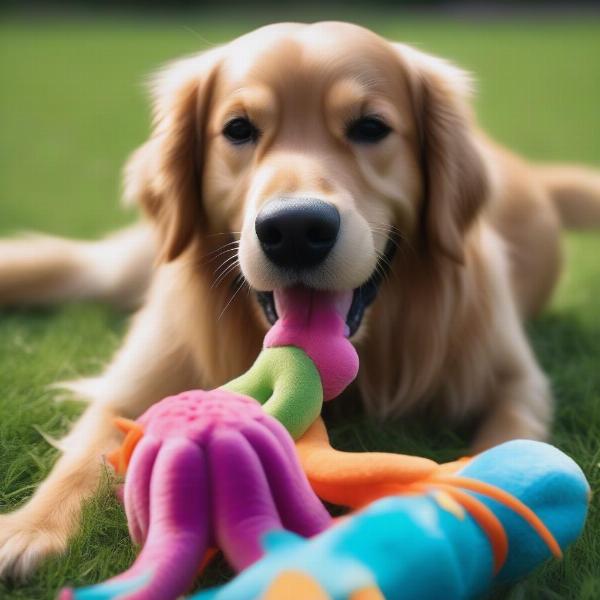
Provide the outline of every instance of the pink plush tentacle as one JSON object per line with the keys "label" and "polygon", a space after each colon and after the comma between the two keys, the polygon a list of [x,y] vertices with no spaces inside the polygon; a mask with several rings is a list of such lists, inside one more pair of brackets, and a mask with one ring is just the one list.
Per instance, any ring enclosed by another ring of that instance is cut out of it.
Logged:
{"label": "pink plush tentacle", "polygon": [[202,450],[191,441],[184,438],[173,438],[164,442],[155,461],[150,487],[150,515],[147,539],[140,554],[131,569],[106,583],[141,577],[145,578],[143,584],[132,593],[119,596],[120,600],[165,600],[178,597],[191,585],[208,545],[209,536],[210,508],[206,459]]}
{"label": "pink plush tentacle", "polygon": [[134,543],[141,544],[145,541],[148,529],[149,521],[150,491],[150,484],[152,472],[161,443],[158,439],[145,435],[139,443],[133,455],[127,472],[124,490],[124,503],[131,537]]}
{"label": "pink plush tentacle", "polygon": [[268,429],[276,438],[287,455],[292,456],[297,456],[297,453],[294,441],[286,429],[278,420],[270,418],[266,418],[261,421],[262,425]]}
{"label": "pink plush tentacle", "polygon": [[330,526],[332,518],[310,486],[297,457],[294,447],[283,447],[277,437],[268,429],[256,422],[244,424],[242,431],[254,449],[263,466],[264,472],[268,474],[270,488],[282,522],[285,528],[306,537],[316,535]]}
{"label": "pink plush tentacle", "polygon": [[261,539],[264,533],[282,527],[262,465],[250,444],[240,432],[229,430],[216,430],[211,438],[208,455],[213,487],[213,498],[214,530],[217,543],[236,570],[241,570],[259,559],[263,554]]}

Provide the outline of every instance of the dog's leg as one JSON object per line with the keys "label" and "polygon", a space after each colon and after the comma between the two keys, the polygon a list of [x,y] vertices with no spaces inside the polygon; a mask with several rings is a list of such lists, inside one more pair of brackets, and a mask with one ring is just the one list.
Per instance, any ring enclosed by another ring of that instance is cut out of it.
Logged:
{"label": "dog's leg", "polygon": [[478,431],[473,444],[473,451],[478,452],[512,439],[525,439],[544,440],[548,438],[553,410],[553,400],[546,378],[538,368],[532,369],[520,369],[500,375],[488,400],[491,405]]}
{"label": "dog's leg", "polygon": [[100,479],[102,466],[101,455],[116,445],[118,438],[111,419],[117,415],[136,418],[150,405],[167,395],[187,389],[196,382],[194,370],[189,362],[187,349],[174,344],[182,338],[172,334],[170,317],[172,310],[159,281],[158,288],[148,304],[136,318],[125,344],[103,376],[91,382],[92,404],[62,442],[63,453],[48,477],[40,486],[28,503],[13,513],[0,515],[0,576],[25,576],[43,559],[51,554],[65,550],[68,539],[76,530],[83,501],[95,492]]}
{"label": "dog's leg", "polygon": [[120,307],[131,308],[140,304],[149,284],[155,252],[154,234],[150,226],[144,224],[134,226],[97,241],[90,242],[38,235],[31,235],[20,238],[0,240],[0,306],[15,305],[40,305],[72,299],[96,299],[108,302]]}
{"label": "dog's leg", "polygon": [[[113,413],[103,407],[92,405],[75,426],[71,434],[73,445],[63,453],[46,480],[41,483],[33,497],[26,505],[12,513],[0,515],[0,575],[20,578],[26,575],[45,557],[64,550],[69,536],[75,530],[82,501],[96,489],[101,472],[100,455],[117,442],[111,419]],[[77,441],[81,446],[75,447]]]}
{"label": "dog's leg", "polygon": [[512,286],[506,248],[496,235],[487,230],[482,237],[484,254],[482,262],[486,265],[486,270],[481,272],[480,279],[472,285],[473,294],[472,303],[480,303],[485,296],[490,302],[484,337],[479,339],[475,357],[462,361],[462,380],[473,380],[476,365],[483,366],[477,379],[481,382],[476,393],[478,410],[482,411],[483,419],[472,446],[474,451],[480,451],[508,440],[519,438],[542,440],[548,438],[553,412],[553,401],[549,384],[533,353],[523,327]]}
{"label": "dog's leg", "polygon": [[496,328],[491,337],[489,358],[493,375],[482,398],[483,405],[485,409],[484,417],[474,441],[474,450],[481,451],[508,440],[519,438],[541,440],[547,439],[553,414],[553,400],[548,380],[538,364],[527,339],[512,299],[507,295],[499,300]]}

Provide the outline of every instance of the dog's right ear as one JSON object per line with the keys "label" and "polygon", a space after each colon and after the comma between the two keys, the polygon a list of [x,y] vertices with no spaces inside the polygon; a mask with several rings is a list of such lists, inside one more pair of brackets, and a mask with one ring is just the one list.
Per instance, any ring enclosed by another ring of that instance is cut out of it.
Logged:
{"label": "dog's right ear", "polygon": [[188,245],[197,229],[202,227],[202,166],[204,150],[202,143],[215,75],[224,50],[220,47],[199,55],[180,60],[168,66],[153,77],[151,84],[153,103],[153,128],[150,138],[132,154],[125,167],[124,197],[126,202],[140,205],[158,227],[160,239],[158,261],[170,261],[179,256]]}
{"label": "dog's right ear", "polygon": [[464,247],[465,233],[483,207],[489,195],[491,182],[487,166],[474,133],[474,122],[470,107],[470,84],[468,75],[460,69],[442,60],[405,45],[394,43],[393,47],[401,60],[408,75],[415,118],[419,136],[419,155],[424,188],[423,223],[426,242],[431,250],[446,257],[459,264],[464,261]]}

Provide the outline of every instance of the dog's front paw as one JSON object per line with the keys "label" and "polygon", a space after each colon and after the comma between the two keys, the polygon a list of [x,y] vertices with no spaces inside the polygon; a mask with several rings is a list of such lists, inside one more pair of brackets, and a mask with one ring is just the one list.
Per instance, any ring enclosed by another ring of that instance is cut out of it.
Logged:
{"label": "dog's front paw", "polygon": [[27,513],[26,507],[9,514],[0,515],[0,578],[23,579],[29,575],[43,560],[52,555],[62,552],[66,549],[68,533],[57,528],[50,528],[44,522],[32,519]]}

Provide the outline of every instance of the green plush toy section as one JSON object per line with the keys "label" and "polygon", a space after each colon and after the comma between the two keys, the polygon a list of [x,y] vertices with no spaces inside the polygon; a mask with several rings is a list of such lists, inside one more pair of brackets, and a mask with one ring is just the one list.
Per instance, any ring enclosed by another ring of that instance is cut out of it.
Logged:
{"label": "green plush toy section", "polygon": [[227,390],[252,397],[264,405],[265,411],[283,424],[294,439],[298,439],[308,428],[320,414],[323,401],[323,391],[319,373],[315,365],[303,350],[290,346],[263,349],[252,367],[244,374],[222,387]]}

